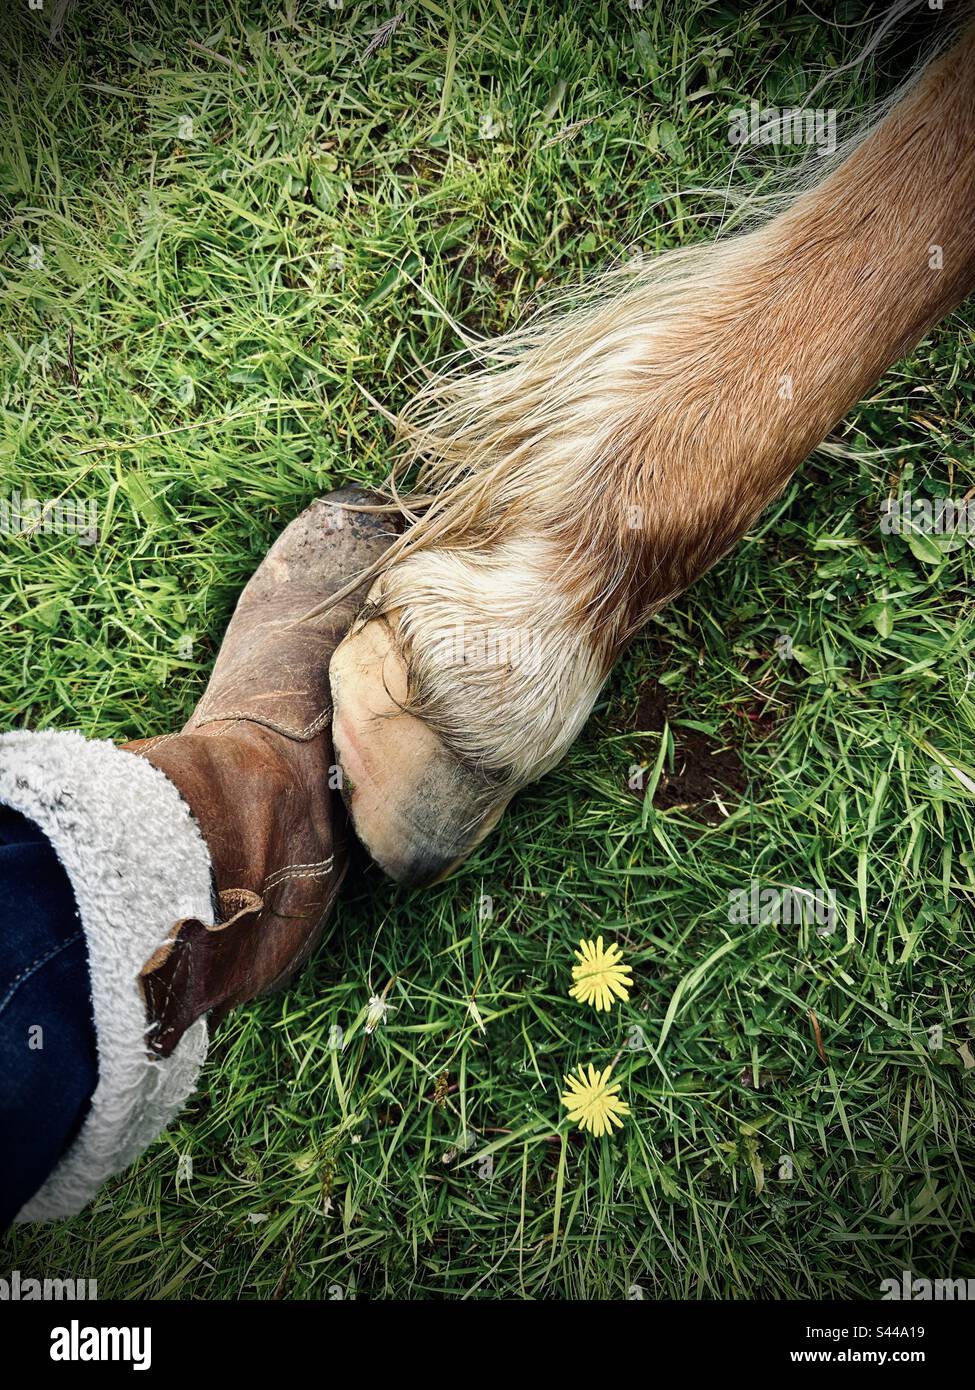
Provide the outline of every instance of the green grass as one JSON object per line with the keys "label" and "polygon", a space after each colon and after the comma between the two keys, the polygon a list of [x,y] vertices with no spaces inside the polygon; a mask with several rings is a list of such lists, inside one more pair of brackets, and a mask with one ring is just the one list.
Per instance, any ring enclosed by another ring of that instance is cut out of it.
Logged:
{"label": "green grass", "polygon": [[[175,1126],[78,1219],[9,1235],[2,1262],[27,1272],[96,1277],[101,1297],[628,1297],[875,1297],[886,1276],[975,1277],[973,1202],[973,1034],[971,793],[943,763],[973,777],[972,548],[962,542],[937,555],[879,530],[879,508],[892,483],[958,498],[974,485],[972,310],[957,313],[891,372],[838,432],[844,458],[813,460],[735,554],[656,621],[615,674],[586,732],[562,768],[519,797],[500,830],[453,882],[412,894],[369,875],[345,898],[312,965],[290,991],[238,1011],[218,1034],[201,1090]],[[727,111],[753,95],[786,106],[856,50],[863,32],[782,7],[667,4],[415,1],[388,47],[360,59],[387,10],[364,4],[191,4],[174,1],[72,11],[59,47],[45,44],[50,15],[21,7],[4,19],[0,186],[4,202],[0,494],[94,498],[101,516],[96,546],[57,534],[0,537],[0,722],[125,738],[173,729],[196,702],[238,590],[282,526],[322,490],[384,476],[390,430],[367,396],[401,404],[418,367],[458,344],[447,314],[486,332],[508,327],[544,287],[572,284],[622,255],[698,239],[715,229],[714,204],[695,193],[728,167]],[[626,788],[631,764],[677,773],[689,723],[740,756],[748,785],[709,826],[694,809],[661,809]],[[728,893],[753,881],[832,888],[841,906],[837,930],[729,924]],[[581,1062],[610,1062],[633,1112],[620,1136],[599,1143],[569,1131],[559,1101],[563,1072]],[[597,1019],[567,998],[573,944],[598,930],[622,943],[638,983],[629,1004]],[[640,690],[658,679],[668,694],[668,732],[632,730]],[[364,1003],[394,977],[391,1015],[370,1040],[362,1032]],[[831,88],[830,105],[853,110],[875,92],[862,73]],[[769,164],[765,150],[741,162],[744,184]],[[818,1016],[827,1062],[818,1057],[809,1010]],[[777,655],[778,634],[792,635],[795,658]]]}

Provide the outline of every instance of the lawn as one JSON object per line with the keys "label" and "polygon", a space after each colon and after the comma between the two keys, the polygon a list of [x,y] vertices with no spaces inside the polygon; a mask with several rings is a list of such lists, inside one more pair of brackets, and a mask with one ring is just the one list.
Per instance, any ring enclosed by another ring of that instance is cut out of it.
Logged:
{"label": "lawn", "polygon": [[[10,1234],[1,1263],[27,1273],[97,1278],[99,1296],[190,1298],[875,1298],[886,1276],[975,1277],[975,1094],[972,547],[959,535],[935,544],[882,531],[881,502],[899,491],[960,497],[975,486],[972,309],[944,321],[853,413],[733,554],[653,623],[614,674],[585,733],[561,768],[519,797],[497,833],[450,883],[422,893],[399,889],[368,869],[349,889],[312,964],[292,989],[240,1010],[219,1030],[199,1093],[170,1131],[76,1220]],[[863,7],[709,6],[701,3],[414,0],[384,45],[376,31],[396,11],[361,3],[98,3],[70,9],[52,47],[52,1],[4,17],[0,136],[3,289],[0,498],[83,499],[97,508],[98,540],[56,532],[0,535],[0,727],[70,727],[119,739],[173,730],[198,699],[237,593],[278,531],[318,493],[349,480],[381,481],[390,462],[391,426],[372,402],[401,406],[423,366],[458,346],[457,326],[497,333],[543,296],[623,259],[714,234],[729,164],[728,111],[755,98],[787,107],[863,46]],[[573,1131],[559,1102],[566,1070],[612,1062],[632,1114],[612,1140]],[[629,1002],[599,1016],[568,998],[574,946],[599,933],[621,945],[636,980]],[[831,931],[803,921],[736,922],[730,905],[753,884],[831,894]],[[845,73],[828,90],[841,120],[890,87],[884,68]],[[759,149],[740,159],[736,187],[749,188],[796,152]],[[388,986],[392,1011],[371,1037],[364,1032],[366,1002]]]}

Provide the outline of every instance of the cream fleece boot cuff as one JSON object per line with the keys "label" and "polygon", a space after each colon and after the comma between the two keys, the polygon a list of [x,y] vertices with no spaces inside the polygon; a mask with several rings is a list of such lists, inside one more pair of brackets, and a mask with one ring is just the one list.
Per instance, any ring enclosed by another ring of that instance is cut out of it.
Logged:
{"label": "cream fleece boot cuff", "polygon": [[147,1057],[145,1007],[137,978],[143,965],[183,916],[213,922],[210,855],[190,812],[174,785],[149,762],[106,741],[90,741],[77,732],[11,732],[0,736],[0,800],[35,822],[50,840],[70,880],[86,937],[97,1042],[98,1080],[89,1111],[77,1138],[46,1182],[18,1214],[17,1221],[52,1219],[80,1212],[106,1179],[128,1166],[177,1114],[195,1087],[207,1048],[206,1022],[201,1019],[188,1030],[169,1059],[151,1060]]}

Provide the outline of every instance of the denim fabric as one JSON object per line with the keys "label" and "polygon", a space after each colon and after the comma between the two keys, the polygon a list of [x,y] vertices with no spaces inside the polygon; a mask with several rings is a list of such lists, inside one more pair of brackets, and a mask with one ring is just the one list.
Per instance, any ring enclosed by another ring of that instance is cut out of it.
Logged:
{"label": "denim fabric", "polygon": [[97,1081],[97,1054],[86,943],[71,884],[49,841],[34,823],[8,807],[0,806],[0,1230],[7,1226],[20,1208],[43,1184],[81,1128]]}

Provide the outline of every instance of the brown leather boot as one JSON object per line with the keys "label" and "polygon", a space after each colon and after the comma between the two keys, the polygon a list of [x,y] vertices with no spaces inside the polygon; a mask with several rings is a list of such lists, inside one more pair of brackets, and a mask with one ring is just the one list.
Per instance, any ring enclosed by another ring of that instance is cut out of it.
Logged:
{"label": "brown leather boot", "polygon": [[168,1057],[188,1027],[206,1013],[214,1026],[232,1007],[285,983],[314,949],[347,867],[345,816],[338,794],[341,775],[335,765],[330,730],[329,660],[364,597],[365,585],[324,615],[302,622],[306,614],[376,560],[395,538],[395,524],[388,515],[346,511],[332,503],[368,504],[375,498],[351,487],[318,500],[287,527],[244,589],[226,633],[206,692],[183,731],[124,745],[162,770],[188,803],[209,850],[213,869],[216,926],[193,918],[175,922],[170,939],[147,961],[141,976],[154,1052]]}

